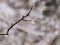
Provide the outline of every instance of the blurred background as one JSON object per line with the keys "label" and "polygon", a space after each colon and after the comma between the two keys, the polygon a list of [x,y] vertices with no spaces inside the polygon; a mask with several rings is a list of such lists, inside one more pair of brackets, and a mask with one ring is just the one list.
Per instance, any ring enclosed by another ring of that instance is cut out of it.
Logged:
{"label": "blurred background", "polygon": [[24,17],[24,20],[23,20],[17,24],[9,31],[9,35],[0,35],[0,45],[60,45],[60,0],[0,0],[0,34],[5,34],[10,26],[16,22],[28,13],[32,5],[33,5],[33,8],[30,13],[29,16],[28,15],[25,19]]}

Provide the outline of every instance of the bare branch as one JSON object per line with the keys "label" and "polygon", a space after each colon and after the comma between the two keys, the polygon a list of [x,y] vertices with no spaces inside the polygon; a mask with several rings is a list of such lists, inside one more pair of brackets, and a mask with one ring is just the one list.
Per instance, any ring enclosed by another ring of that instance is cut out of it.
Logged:
{"label": "bare branch", "polygon": [[27,18],[25,17],[29,16],[30,13],[33,7],[33,6],[32,4],[30,11],[27,13],[28,14],[24,16],[12,25],[9,27],[6,34],[0,34],[1,35],[8,35],[10,30],[17,24],[21,21],[25,19],[23,18]]}

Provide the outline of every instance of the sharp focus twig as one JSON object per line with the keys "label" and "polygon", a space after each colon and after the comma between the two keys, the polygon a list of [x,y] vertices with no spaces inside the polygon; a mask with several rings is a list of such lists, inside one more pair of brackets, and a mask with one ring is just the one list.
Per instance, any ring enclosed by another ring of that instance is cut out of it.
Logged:
{"label": "sharp focus twig", "polygon": [[25,17],[29,16],[30,13],[33,7],[33,4],[30,10],[27,14],[28,15],[26,15],[24,16],[12,25],[9,27],[6,34],[0,34],[1,35],[8,35],[10,30],[18,23],[23,20],[25,19],[23,18],[27,18]]}

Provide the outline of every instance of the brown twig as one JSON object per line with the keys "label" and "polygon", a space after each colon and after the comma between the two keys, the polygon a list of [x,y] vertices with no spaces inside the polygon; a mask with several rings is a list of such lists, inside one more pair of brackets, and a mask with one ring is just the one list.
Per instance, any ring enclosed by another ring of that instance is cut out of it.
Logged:
{"label": "brown twig", "polygon": [[30,13],[33,7],[33,4],[30,10],[30,11],[27,13],[28,14],[24,16],[12,25],[9,27],[6,34],[0,34],[1,35],[8,35],[10,30],[17,24],[21,21],[25,19],[23,18],[27,18],[25,17],[29,16]]}

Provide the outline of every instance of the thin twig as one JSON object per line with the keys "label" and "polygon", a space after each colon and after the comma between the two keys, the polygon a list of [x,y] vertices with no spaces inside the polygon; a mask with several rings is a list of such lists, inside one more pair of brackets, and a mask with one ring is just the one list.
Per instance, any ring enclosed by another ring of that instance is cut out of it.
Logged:
{"label": "thin twig", "polygon": [[10,30],[17,24],[21,21],[25,19],[23,18],[27,18],[25,17],[29,16],[30,13],[33,7],[33,4],[30,10],[30,11],[27,13],[28,14],[24,16],[12,25],[9,27],[6,34],[0,34],[1,35],[8,35]]}

